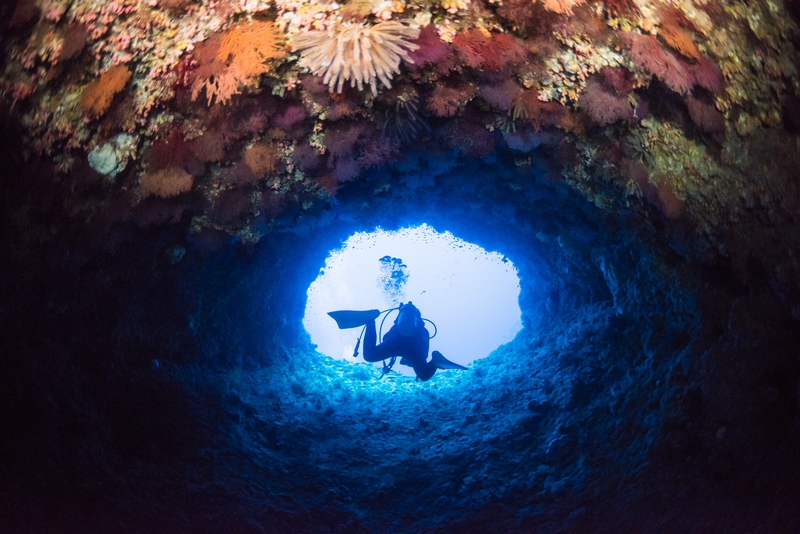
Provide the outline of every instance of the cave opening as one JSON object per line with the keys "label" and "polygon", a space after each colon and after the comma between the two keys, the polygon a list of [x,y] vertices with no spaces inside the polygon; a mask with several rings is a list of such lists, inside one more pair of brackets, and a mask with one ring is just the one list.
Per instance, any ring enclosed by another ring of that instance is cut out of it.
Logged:
{"label": "cave opening", "polygon": [[[338,330],[326,312],[339,309],[357,310],[378,309],[384,312],[377,320],[379,337],[391,328],[399,304],[411,302],[422,311],[431,341],[431,348],[445,354],[452,361],[467,367],[473,360],[487,356],[500,345],[510,342],[521,328],[521,314],[518,302],[520,284],[514,264],[506,257],[464,241],[447,232],[441,233],[426,224],[389,231],[378,228],[371,232],[359,232],[349,237],[339,249],[331,252],[317,278],[309,287],[303,323],[318,351],[334,358],[357,362],[355,351],[363,336],[361,328]],[[398,365],[393,371],[406,376],[415,376],[410,366]]]}

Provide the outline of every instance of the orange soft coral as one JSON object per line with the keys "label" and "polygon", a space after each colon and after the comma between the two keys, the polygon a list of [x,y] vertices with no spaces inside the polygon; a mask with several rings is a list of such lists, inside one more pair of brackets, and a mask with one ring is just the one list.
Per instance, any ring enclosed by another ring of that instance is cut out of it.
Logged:
{"label": "orange soft coral", "polygon": [[676,26],[668,25],[660,28],[658,34],[668,46],[682,55],[690,59],[697,60],[701,59],[701,53],[694,43],[691,35],[688,31]]}
{"label": "orange soft coral", "polygon": [[131,72],[125,65],[116,65],[103,72],[99,78],[89,83],[84,89],[80,97],[80,104],[83,111],[92,118],[96,118],[102,115],[107,111],[111,104],[115,95],[121,91],[128,82],[131,76]]}
{"label": "orange soft coral", "polygon": [[272,71],[267,61],[283,57],[285,52],[280,43],[278,30],[272,22],[253,21],[249,24],[234,27],[225,33],[220,44],[219,53],[219,58],[235,67],[243,77],[249,79]]}
{"label": "orange soft coral", "polygon": [[245,152],[243,160],[244,164],[248,166],[255,176],[259,178],[274,170],[278,162],[279,157],[278,146],[272,143],[262,141],[250,146]]}
{"label": "orange soft coral", "polygon": [[556,13],[569,15],[572,14],[572,9],[573,7],[583,3],[586,0],[543,0],[544,7],[548,10]]}
{"label": "orange soft coral", "polygon": [[190,191],[193,185],[193,176],[182,169],[175,167],[169,167],[150,173],[146,173],[142,178],[140,186],[140,191],[143,198],[153,195],[164,198],[175,196],[182,193]]}
{"label": "orange soft coral", "polygon": [[234,75],[228,72],[226,63],[220,59],[219,52],[223,36],[219,34],[214,34],[204,41],[197,43],[193,55],[194,61],[197,65],[191,89],[192,100],[196,100],[201,91],[205,90],[207,100],[209,107],[215,98],[221,103],[229,101],[231,96],[238,91],[238,81]]}
{"label": "orange soft coral", "polygon": [[283,57],[285,51],[279,44],[279,32],[272,22],[253,21],[249,24],[234,27],[223,34],[211,36],[207,41],[198,44],[194,56],[198,66],[192,86],[192,99],[196,100],[204,88],[209,107],[215,98],[218,103],[226,104],[233,95],[240,93],[240,86],[253,84],[260,75],[268,73],[272,70],[270,61]]}

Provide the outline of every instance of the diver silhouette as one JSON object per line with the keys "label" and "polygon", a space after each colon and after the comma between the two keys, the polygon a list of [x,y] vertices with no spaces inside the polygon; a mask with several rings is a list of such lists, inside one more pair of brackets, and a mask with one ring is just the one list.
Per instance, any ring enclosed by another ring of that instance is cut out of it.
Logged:
{"label": "diver silhouette", "polygon": [[335,319],[340,329],[364,326],[365,330],[363,338],[363,357],[366,362],[376,362],[391,359],[389,366],[384,365],[384,375],[390,369],[396,357],[401,357],[400,363],[413,368],[418,379],[426,382],[440,369],[468,369],[448,360],[439,351],[433,351],[428,362],[428,351],[431,337],[426,327],[420,311],[411,301],[398,307],[398,315],[392,327],[378,344],[375,320],[383,313],[376,309],[364,311],[344,311],[328,312]]}

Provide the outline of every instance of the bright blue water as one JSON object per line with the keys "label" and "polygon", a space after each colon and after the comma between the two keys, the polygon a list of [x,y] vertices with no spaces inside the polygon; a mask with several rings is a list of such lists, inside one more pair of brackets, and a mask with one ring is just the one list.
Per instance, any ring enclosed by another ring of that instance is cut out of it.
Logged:
{"label": "bright blue water", "polygon": [[[521,327],[521,313],[518,302],[520,287],[516,269],[507,258],[457,238],[448,232],[441,233],[426,224],[391,232],[378,229],[369,233],[358,233],[350,237],[340,250],[331,252],[319,276],[308,289],[308,299],[303,323],[318,351],[333,358],[358,361],[351,356],[362,329],[338,330],[334,321],[327,315],[328,311],[343,309],[390,309],[410,300],[421,310],[423,317],[434,322],[438,332],[431,342],[431,350],[439,350],[448,358],[463,365],[488,355],[499,346],[512,340]],[[414,375],[412,368],[396,365],[395,370],[407,375]],[[383,333],[387,332],[396,316],[393,311],[384,324]],[[428,329],[433,336],[434,328],[428,323]]]}

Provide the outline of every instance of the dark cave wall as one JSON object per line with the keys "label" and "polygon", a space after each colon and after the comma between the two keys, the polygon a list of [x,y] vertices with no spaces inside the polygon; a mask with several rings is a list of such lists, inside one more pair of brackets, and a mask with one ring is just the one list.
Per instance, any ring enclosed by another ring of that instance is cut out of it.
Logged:
{"label": "dark cave wall", "polygon": [[[581,200],[549,175],[490,158],[479,164],[435,166],[424,194],[404,199],[400,193],[375,194],[369,177],[340,193],[338,205],[298,214],[252,249],[232,244],[207,257],[193,248],[175,265],[168,251],[185,244],[183,233],[116,229],[114,235],[126,235],[114,254],[98,252],[75,259],[80,234],[46,249],[40,272],[10,272],[2,286],[15,308],[4,308],[1,419],[5,432],[2,494],[7,525],[81,532],[113,524],[117,531],[262,532],[487,531],[654,531],[703,524],[736,532],[797,526],[791,491],[796,474],[798,365],[796,324],[764,285],[742,286],[731,273],[686,264],[662,239],[657,214],[652,220],[621,210],[613,216]],[[306,290],[329,252],[353,231],[423,222],[509,256],[521,272],[525,333],[465,374],[443,373],[430,384],[380,380],[368,368],[329,360],[313,354],[301,325]]]}
{"label": "dark cave wall", "polygon": [[[276,291],[265,305],[258,296],[240,311],[241,317],[302,316],[303,292],[323,262],[327,250],[355,230],[423,221],[507,254],[523,271],[526,333],[510,347],[475,366],[473,377],[449,386],[447,393],[384,392],[376,381],[355,393],[334,384],[353,380],[347,365],[316,363],[289,326],[272,351],[289,362],[273,366],[282,381],[241,379],[232,397],[228,447],[244,450],[255,472],[266,469],[259,458],[269,448],[304,458],[301,466],[289,461],[284,470],[301,474],[303,481],[280,492],[303,496],[309,514],[325,523],[334,509],[371,529],[410,530],[422,524],[468,532],[486,527],[559,529],[577,509],[589,507],[575,516],[576,525],[605,521],[635,532],[637,522],[654,521],[645,503],[628,519],[605,515],[607,495],[645,479],[636,493],[624,493],[611,509],[617,513],[668,493],[676,507],[689,495],[701,500],[718,493],[729,480],[746,488],[761,475],[736,460],[746,446],[762,465],[787,452],[789,423],[795,416],[797,372],[791,319],[763,287],[749,294],[686,265],[645,226],[640,233],[630,232],[629,221],[575,216],[557,187],[539,189],[547,208],[533,214],[497,192],[504,173],[475,172],[493,196],[454,196],[445,174],[427,198],[403,204],[372,199],[374,212],[348,209],[361,204],[358,194],[320,216],[313,232],[301,228],[268,261],[255,254],[247,271],[268,263],[292,265],[276,278],[273,270],[265,270],[241,287],[272,287]],[[728,311],[733,306],[768,309],[770,363],[730,340],[748,336],[746,325],[728,323]],[[761,401],[754,414],[781,413],[765,419],[751,416],[719,430],[728,410],[739,412],[760,395],[777,397],[770,408]],[[787,371],[778,393],[752,385],[773,376],[778,368]],[[419,503],[434,501],[460,511],[437,513]],[[443,402],[444,408],[421,408],[414,395],[429,395],[422,400]],[[536,239],[544,220],[552,233]],[[465,501],[476,510],[459,519]],[[384,478],[375,474],[385,469],[403,472]],[[729,369],[726,359],[741,360],[738,368]],[[779,517],[792,520],[785,502]],[[583,243],[573,235],[593,236]],[[462,182],[470,176],[454,172]],[[741,493],[726,498],[736,503]],[[730,386],[734,380],[749,388]]]}

